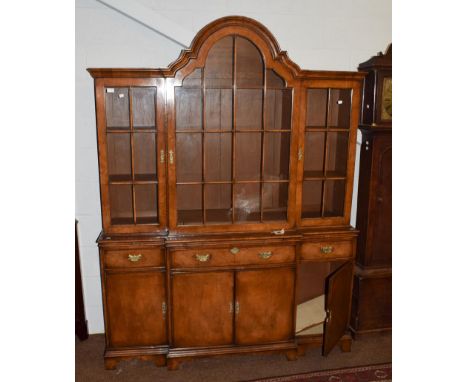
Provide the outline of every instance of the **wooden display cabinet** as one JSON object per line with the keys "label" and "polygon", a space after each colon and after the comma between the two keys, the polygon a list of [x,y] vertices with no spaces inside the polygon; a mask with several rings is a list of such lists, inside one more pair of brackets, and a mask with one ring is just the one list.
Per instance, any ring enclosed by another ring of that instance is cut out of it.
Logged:
{"label": "wooden display cabinet", "polygon": [[349,225],[354,172],[355,149],[363,73],[314,71],[303,70],[290,60],[267,29],[256,21],[243,17],[226,17],[210,23],[199,32],[188,49],[166,69],[88,69],[95,82],[103,229],[99,239],[106,331],[106,367],[113,368],[120,359],[132,357],[149,358],[174,370],[186,358],[228,354],[281,351],[293,360],[309,346],[322,346],[325,355],[340,341],[343,350],[350,351],[350,338],[347,332],[350,311],[353,269],[357,231]]}

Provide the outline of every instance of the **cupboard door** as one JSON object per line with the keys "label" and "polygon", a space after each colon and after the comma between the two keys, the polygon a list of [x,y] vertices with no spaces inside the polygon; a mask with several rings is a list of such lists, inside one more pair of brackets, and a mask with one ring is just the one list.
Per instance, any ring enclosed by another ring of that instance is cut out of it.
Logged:
{"label": "cupboard door", "polygon": [[235,318],[236,326],[236,344],[243,345],[284,341],[292,338],[293,328],[294,281],[294,270],[290,268],[248,271],[241,271],[236,274],[236,301],[235,308],[236,314]]}
{"label": "cupboard door", "polygon": [[165,272],[131,272],[123,273],[105,272],[105,285],[107,316],[107,339],[109,347],[153,346],[167,343],[166,328],[166,315]]}
{"label": "cupboard door", "polygon": [[326,286],[326,304],[327,318],[325,322],[323,349],[323,354],[327,355],[338,342],[347,329],[349,321],[352,292],[353,263],[349,262],[339,268],[332,274],[328,278]]}
{"label": "cupboard door", "polygon": [[173,336],[173,345],[176,347],[211,346],[231,344],[233,339],[233,295],[234,281],[232,272],[217,272],[207,273],[194,273],[176,274],[172,276]]}

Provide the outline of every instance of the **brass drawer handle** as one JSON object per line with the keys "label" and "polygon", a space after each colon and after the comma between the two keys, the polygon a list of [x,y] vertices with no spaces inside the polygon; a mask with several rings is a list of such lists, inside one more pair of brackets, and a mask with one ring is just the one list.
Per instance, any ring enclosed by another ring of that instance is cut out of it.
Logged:
{"label": "brass drawer handle", "polygon": [[211,254],[207,253],[205,254],[195,254],[195,257],[197,261],[202,262],[206,262],[210,260],[211,256]]}
{"label": "brass drawer handle", "polygon": [[142,256],[142,254],[129,254],[128,256],[128,260],[132,262],[137,262],[141,260]]}
{"label": "brass drawer handle", "polygon": [[329,254],[332,253],[334,249],[333,246],[322,246],[324,247],[320,247],[320,251],[325,254]]}
{"label": "brass drawer handle", "polygon": [[230,249],[230,251],[232,254],[236,254],[240,252],[240,249],[236,247],[234,247]]}
{"label": "brass drawer handle", "polygon": [[273,253],[270,251],[266,251],[268,252],[262,252],[258,253],[258,256],[263,259],[269,259],[272,255]]}

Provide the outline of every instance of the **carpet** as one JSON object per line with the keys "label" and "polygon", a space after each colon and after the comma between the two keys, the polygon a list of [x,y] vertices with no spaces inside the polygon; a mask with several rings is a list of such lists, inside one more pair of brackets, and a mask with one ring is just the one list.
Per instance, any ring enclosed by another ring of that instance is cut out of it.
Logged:
{"label": "carpet", "polygon": [[253,380],[249,382],[331,382],[391,382],[392,371],[391,364],[381,364],[379,365],[374,365],[358,367],[321,371],[278,377]]}

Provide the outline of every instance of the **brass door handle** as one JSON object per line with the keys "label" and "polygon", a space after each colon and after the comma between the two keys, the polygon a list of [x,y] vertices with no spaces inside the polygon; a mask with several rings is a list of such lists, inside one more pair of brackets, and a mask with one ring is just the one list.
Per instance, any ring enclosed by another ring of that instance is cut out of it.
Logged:
{"label": "brass door handle", "polygon": [[230,251],[232,254],[236,254],[240,252],[240,249],[236,247],[234,247],[230,249]]}
{"label": "brass door handle", "polygon": [[240,305],[238,301],[236,301],[235,306],[235,314],[238,315],[240,310]]}
{"label": "brass door handle", "polygon": [[273,253],[270,251],[265,251],[267,252],[262,252],[258,253],[258,256],[263,259],[269,259],[272,255]]}
{"label": "brass door handle", "polygon": [[163,320],[167,319],[166,318],[167,308],[166,302],[162,302],[162,312]]}
{"label": "brass door handle", "polygon": [[320,251],[325,254],[329,254],[333,252],[333,246],[322,246],[321,248],[320,246]]}
{"label": "brass door handle", "polygon": [[137,262],[141,260],[142,256],[142,254],[129,254],[128,256],[128,260],[132,262]]}
{"label": "brass door handle", "polygon": [[174,152],[171,150],[169,150],[169,160],[170,164],[173,164],[174,162]]}
{"label": "brass door handle", "polygon": [[207,253],[205,254],[195,254],[195,257],[197,261],[202,262],[206,262],[210,260],[211,256],[211,254]]}

